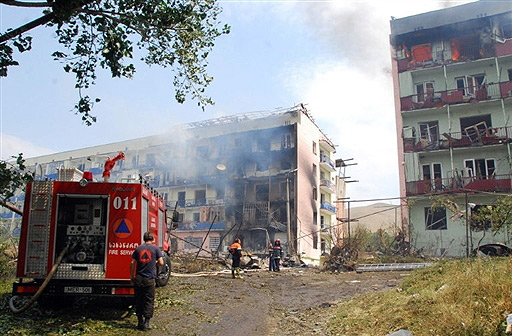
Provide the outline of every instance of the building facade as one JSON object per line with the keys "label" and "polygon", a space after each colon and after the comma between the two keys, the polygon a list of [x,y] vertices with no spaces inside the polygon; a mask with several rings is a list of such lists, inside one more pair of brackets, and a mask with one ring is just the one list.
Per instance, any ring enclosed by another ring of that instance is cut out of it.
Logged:
{"label": "building facade", "polygon": [[[512,6],[510,2],[477,1],[472,3],[398,19],[391,20],[391,35],[392,59],[399,155],[400,189],[402,200],[403,228],[407,231],[412,246],[430,255],[443,256],[467,256],[476,245],[495,242],[510,243],[508,232],[490,233],[490,222],[481,230],[471,230],[472,212],[482,206],[492,206],[500,195],[508,194],[512,191],[511,158],[512,128],[510,124],[512,113]],[[438,205],[443,198],[454,206],[432,206],[433,202]]]}
{"label": "building facade", "polygon": [[318,128],[309,112],[302,104],[288,109],[242,114],[186,124],[168,134],[137,139],[27,159],[27,166],[34,170],[38,179],[59,179],[59,168],[76,168],[81,171],[91,171],[96,180],[102,180],[103,164],[108,157],[112,158],[122,151],[126,159],[118,162],[111,172],[110,182],[136,181],[141,177],[165,197],[169,209],[176,209],[180,215],[178,227],[173,233],[171,244],[174,251],[196,253],[200,247],[199,254],[224,253],[235,237],[241,238],[244,249],[256,253],[266,254],[269,243],[279,238],[282,242],[286,253],[299,256],[307,263],[316,264],[322,252],[329,252],[332,241],[331,228],[336,228],[336,202],[338,190],[344,190],[343,180],[338,180],[334,163],[335,147],[329,138]]}

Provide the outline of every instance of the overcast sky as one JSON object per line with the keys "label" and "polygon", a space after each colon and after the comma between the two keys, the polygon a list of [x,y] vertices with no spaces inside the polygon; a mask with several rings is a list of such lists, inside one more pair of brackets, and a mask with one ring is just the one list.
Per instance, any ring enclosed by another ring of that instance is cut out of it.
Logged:
{"label": "overcast sky", "polygon": [[[5,159],[20,152],[28,157],[98,145],[167,132],[176,125],[234,114],[293,106],[299,103],[305,103],[319,126],[337,145],[336,158],[352,159],[358,164],[348,168],[347,174],[360,182],[348,184],[347,194],[353,200],[398,196],[398,166],[392,85],[390,70],[389,23],[391,16],[398,18],[465,3],[471,1],[390,1],[386,0],[359,1],[221,1],[223,23],[231,25],[231,34],[219,38],[210,59],[209,72],[215,79],[207,92],[217,104],[202,111],[193,100],[181,105],[173,101],[172,74],[167,69],[139,66],[133,80],[113,79],[105,72],[101,73],[90,95],[103,98],[93,111],[99,122],[88,128],[72,110],[77,99],[73,77],[62,70],[62,65],[52,60],[51,54],[57,45],[50,29],[41,26],[30,32],[33,37],[33,51],[15,56],[21,66],[10,68],[8,78],[0,78],[0,158]],[[38,17],[40,10],[14,9],[0,4],[0,27],[2,32]]]}

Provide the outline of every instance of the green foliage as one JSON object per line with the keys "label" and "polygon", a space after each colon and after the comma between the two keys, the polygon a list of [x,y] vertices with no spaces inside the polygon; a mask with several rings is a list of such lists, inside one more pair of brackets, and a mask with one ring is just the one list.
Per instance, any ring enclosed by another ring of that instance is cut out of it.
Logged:
{"label": "green foliage", "polygon": [[6,242],[0,242],[0,280],[7,279],[11,279],[14,275],[15,266],[14,259],[11,258],[7,250],[10,248],[9,244]]}
{"label": "green foliage", "polygon": [[512,310],[512,279],[509,275],[512,262],[511,258],[496,258],[491,260],[485,259],[441,262],[431,267],[415,271],[403,281],[399,288],[361,296],[339,305],[335,316],[330,319],[328,334],[339,335],[385,335],[400,329],[408,329],[414,336],[431,335],[505,335],[505,318]]}
{"label": "green foliage", "polygon": [[16,159],[14,162],[6,161],[0,161],[0,201],[4,202],[14,195],[17,189],[24,189],[25,185],[29,182],[33,180],[33,175],[26,170],[25,161],[23,157],[21,152],[17,157],[14,156],[11,158]]}
{"label": "green foliage", "polygon": [[[497,198],[494,204],[487,204],[484,206],[477,206],[471,209],[471,215],[469,223],[472,230],[477,232],[490,229],[492,232],[496,233],[506,229],[512,229],[512,196],[506,195]],[[435,197],[431,197],[432,204],[432,208],[443,207],[449,210],[458,217],[463,218],[465,222],[466,210],[463,205],[460,209],[453,197],[447,196],[439,196]]]}
{"label": "green foliage", "polygon": [[[132,62],[135,47],[142,52],[141,60],[147,64],[171,68],[174,72],[175,99],[182,104],[189,95],[202,108],[214,102],[205,95],[205,89],[213,79],[206,73],[207,59],[217,37],[229,33],[230,27],[226,25],[222,26],[217,18],[221,11],[216,0],[177,0],[173,1],[149,0],[79,0],[59,1],[49,1],[40,24],[47,23],[48,27],[54,28],[58,41],[67,51],[57,50],[52,55],[55,60],[62,62],[65,72],[74,74],[76,81],[75,86],[79,94],[79,101],[74,107],[86,125],[90,125],[97,120],[90,114],[94,101],[99,102],[98,98],[93,99],[84,93],[96,80],[98,67],[108,69],[113,77],[132,78],[136,70]],[[0,37],[0,76],[7,76],[7,67],[19,64],[12,58],[14,45],[20,53],[30,49],[31,37],[21,37],[22,31],[9,31]]]}

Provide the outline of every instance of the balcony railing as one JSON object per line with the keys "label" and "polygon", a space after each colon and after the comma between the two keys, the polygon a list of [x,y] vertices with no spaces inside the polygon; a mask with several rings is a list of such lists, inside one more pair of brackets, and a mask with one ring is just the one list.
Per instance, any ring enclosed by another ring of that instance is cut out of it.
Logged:
{"label": "balcony railing", "polygon": [[220,205],[224,204],[224,199],[210,198],[198,198],[198,199],[174,200],[170,200],[169,203],[173,208],[177,201],[178,208],[179,207],[199,207],[203,206]]}
{"label": "balcony railing", "polygon": [[335,165],[333,161],[326,155],[325,154],[321,154],[320,157],[320,163],[323,163],[327,165],[333,170],[335,170]]}
{"label": "balcony railing", "polygon": [[476,128],[470,131],[443,133],[441,135],[435,134],[428,139],[404,138],[404,152],[419,152],[452,148],[471,147],[491,145],[512,143],[512,127],[504,127]]}
{"label": "balcony railing", "polygon": [[495,99],[512,97],[512,81],[498,83],[486,84],[474,87],[467,87],[442,91],[429,92],[420,94],[417,94],[401,98],[401,111],[406,111],[430,108],[438,108],[447,105],[452,105],[466,103],[473,103]]}
{"label": "balcony railing", "polygon": [[440,66],[444,64],[450,64],[478,60],[497,56],[498,57],[508,55],[512,55],[512,40],[507,40],[503,43],[495,43],[494,46],[472,45],[465,45],[457,51],[451,50],[451,59],[443,59],[444,51],[438,52],[436,50],[438,57],[422,61],[415,61],[412,56],[400,59],[397,60],[398,68],[398,72],[402,72],[407,71],[426,68],[436,66]]}
{"label": "balcony railing", "polygon": [[211,228],[212,231],[219,231],[224,230],[226,226],[226,222],[224,221],[218,221],[212,224],[211,222],[203,222],[189,221],[186,221],[178,223],[178,227],[175,231],[207,231]]}
{"label": "balcony railing", "polygon": [[335,190],[335,184],[334,184],[330,181],[326,179],[321,179],[320,182],[320,187],[325,187],[323,188],[330,190],[328,191],[334,192]]}
{"label": "balcony railing", "polygon": [[406,182],[406,196],[414,196],[432,194],[457,193],[463,193],[469,191],[507,192],[512,191],[512,174],[505,174],[503,175],[495,175],[488,177],[476,177],[478,176],[468,177],[442,178],[431,180],[425,180]]}
{"label": "balcony railing", "polygon": [[336,207],[334,206],[329,203],[321,203],[320,208],[323,209],[324,209],[330,212],[335,213],[336,211]]}

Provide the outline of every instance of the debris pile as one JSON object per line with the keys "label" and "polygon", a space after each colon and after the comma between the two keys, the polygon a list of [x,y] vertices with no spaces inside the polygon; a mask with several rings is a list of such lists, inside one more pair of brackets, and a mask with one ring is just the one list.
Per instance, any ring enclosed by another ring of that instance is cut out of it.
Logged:
{"label": "debris pile", "polygon": [[326,258],[323,266],[326,271],[335,272],[340,272],[351,271],[355,270],[356,263],[355,262],[358,257],[358,250],[356,246],[347,245],[343,246],[334,246],[332,249],[330,254]]}

